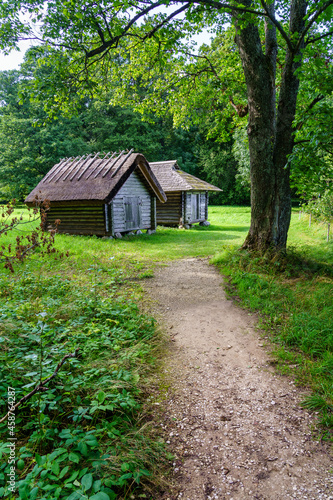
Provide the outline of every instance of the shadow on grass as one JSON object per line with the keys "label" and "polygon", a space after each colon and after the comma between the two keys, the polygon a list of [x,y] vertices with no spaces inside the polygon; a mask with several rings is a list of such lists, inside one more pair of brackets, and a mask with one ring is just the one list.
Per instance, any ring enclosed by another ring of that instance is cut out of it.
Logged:
{"label": "shadow on grass", "polygon": [[204,257],[210,257],[226,247],[237,245],[241,246],[244,239],[243,234],[243,230],[236,226],[232,232],[229,227],[215,226],[206,228],[202,227],[186,230],[181,230],[177,228],[173,228],[159,227],[156,233],[152,235],[143,234],[139,236],[125,236],[121,239],[103,239],[95,237],[83,236],[59,235],[58,239],[59,245],[67,249],[69,248],[70,253],[78,255],[87,254],[96,258],[107,258],[111,255],[116,255],[120,258],[123,256],[132,256],[138,259],[146,258],[155,260],[193,257],[197,256]]}
{"label": "shadow on grass", "polygon": [[199,226],[194,226],[190,231],[197,230],[210,232],[211,231],[215,232],[236,231],[241,232],[245,232],[249,231],[249,226],[229,225],[222,226],[214,225],[213,224],[207,228],[203,228]]}

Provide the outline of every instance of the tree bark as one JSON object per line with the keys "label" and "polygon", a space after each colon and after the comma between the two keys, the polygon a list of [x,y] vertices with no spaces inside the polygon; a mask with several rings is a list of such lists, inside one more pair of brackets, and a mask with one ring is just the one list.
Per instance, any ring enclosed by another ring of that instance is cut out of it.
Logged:
{"label": "tree bark", "polygon": [[[276,112],[276,62],[277,52],[276,29],[270,21],[266,21],[265,32],[265,54],[263,50],[258,28],[250,22],[246,23],[238,13],[233,15],[236,28],[236,42],[239,49],[247,86],[249,113],[249,119],[247,128],[250,152],[251,174],[251,226],[243,247],[261,252],[285,249],[291,214],[291,197],[289,177],[288,155],[292,152],[294,137],[293,123],[295,116],[299,81],[295,72],[301,63],[299,58],[295,63],[295,56],[301,56],[302,44],[298,49],[293,51],[293,46],[287,48],[285,63],[280,90],[278,107]],[[304,18],[306,10],[306,0],[292,0],[289,32],[298,34],[298,39],[304,28]],[[274,4],[269,5],[270,13],[274,15]],[[251,6],[251,0],[246,5]]]}
{"label": "tree bark", "polygon": [[[295,131],[293,125],[295,117],[298,91],[299,89],[299,79],[296,73],[301,64],[303,43],[301,43],[299,49],[292,52],[288,47],[287,49],[283,74],[281,83],[277,115],[277,130],[273,160],[276,172],[276,199],[274,209],[274,215],[275,223],[273,227],[273,241],[276,248],[285,248],[286,246],[291,214],[290,166],[288,164],[288,157],[292,152],[294,145],[294,135]],[[289,29],[292,35],[297,33],[299,37],[305,27],[304,18],[306,14],[306,0],[292,0]]]}

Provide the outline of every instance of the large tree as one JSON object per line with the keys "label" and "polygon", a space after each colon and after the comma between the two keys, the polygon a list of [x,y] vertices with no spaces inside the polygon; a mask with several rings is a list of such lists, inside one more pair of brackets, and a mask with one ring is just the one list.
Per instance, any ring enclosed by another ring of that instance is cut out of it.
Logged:
{"label": "large tree", "polygon": [[[333,26],[332,15],[333,0],[283,0],[267,3],[263,0],[232,0],[227,3],[214,0],[124,0],[104,0],[97,2],[89,0],[21,0],[17,2],[1,2],[0,16],[3,20],[0,32],[3,47],[14,47],[21,36],[39,38],[55,48],[52,65],[57,69],[62,82],[61,90],[83,88],[87,92],[93,91],[94,83],[85,76],[96,61],[100,62],[99,76],[104,71],[112,71],[109,56],[111,50],[118,47],[123,42],[134,45],[154,38],[163,53],[178,48],[183,37],[198,32],[205,26],[220,28],[224,23],[232,21],[236,29],[235,39],[239,52],[247,89],[248,123],[247,129],[250,153],[251,171],[251,228],[243,246],[252,249],[265,250],[269,248],[285,249],[291,214],[290,171],[288,157],[293,151],[295,136],[294,123],[299,86],[299,80],[305,58],[314,57],[316,50],[322,50],[324,41],[328,44],[332,43]],[[321,100],[318,94],[308,106],[312,107]],[[168,9],[160,11],[164,5]]]}

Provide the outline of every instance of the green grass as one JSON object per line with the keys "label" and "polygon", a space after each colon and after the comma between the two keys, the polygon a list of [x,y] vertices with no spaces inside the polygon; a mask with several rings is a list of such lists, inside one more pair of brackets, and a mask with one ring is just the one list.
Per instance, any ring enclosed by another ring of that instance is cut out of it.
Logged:
{"label": "green grass", "polygon": [[[3,269],[0,273],[0,298],[2,305],[0,323],[0,383],[3,394],[1,413],[6,411],[7,384],[15,388],[17,400],[32,389],[41,376],[50,375],[64,355],[79,347],[80,356],[65,363],[45,392],[36,394],[18,410],[15,431],[19,441],[16,450],[18,484],[20,488],[20,498],[63,498],[126,499],[144,492],[153,499],[158,489],[154,473],[165,463],[167,457],[158,438],[145,424],[150,412],[144,401],[151,393],[151,374],[157,370],[158,351],[162,342],[151,319],[139,314],[137,304],[143,294],[139,282],[152,276],[156,264],[182,258],[207,257],[228,277],[230,293],[238,294],[245,306],[261,313],[261,326],[276,345],[276,354],[281,372],[293,376],[297,382],[311,388],[312,394],[304,399],[304,406],[319,413],[322,436],[329,437],[333,426],[332,410],[333,340],[333,309],[332,302],[333,280],[333,242],[326,243],[326,228],[317,224],[308,227],[308,218],[293,211],[289,240],[291,246],[288,258],[257,257],[237,250],[244,241],[250,222],[250,209],[246,207],[213,207],[209,208],[210,227],[195,226],[190,230],[159,227],[156,234],[127,237],[117,240],[83,236],[56,235],[56,246],[60,252],[69,251],[69,257],[61,259],[56,255],[42,259],[37,251],[27,262],[15,266],[15,275]],[[0,495],[15,498],[5,489],[8,449],[0,443]],[[2,244],[9,243],[17,235],[30,230],[27,225],[0,239]],[[5,443],[8,438],[8,428],[5,422],[0,427],[0,437]]]}
{"label": "green grass", "polygon": [[288,244],[295,247],[299,250],[303,251],[307,258],[316,261],[333,265],[333,236],[331,233],[331,239],[329,243],[326,242],[327,232],[327,225],[313,222],[309,228],[309,215],[304,213],[299,216],[299,210],[293,209],[291,225],[288,237]]}
{"label": "green grass", "polygon": [[164,260],[171,260],[189,257],[209,257],[220,251],[226,245],[240,245],[244,239],[249,227],[250,211],[249,207],[209,207],[209,219],[212,224],[208,227],[203,227],[196,225],[190,230],[180,230],[176,228],[158,227],[156,234],[149,236],[145,234],[139,236],[126,237],[120,240],[107,240],[82,236],[74,236],[58,235],[57,239],[59,250],[64,251],[69,245],[72,251],[85,259],[104,258],[105,254],[121,258],[135,259],[141,261],[160,262]]}
{"label": "green grass", "polygon": [[279,361],[280,372],[293,376],[298,385],[309,387],[313,392],[304,399],[304,406],[319,413],[318,420],[322,437],[332,439],[333,423],[333,268],[332,242],[326,243],[324,226],[315,225],[308,229],[308,222],[304,217],[299,221],[298,214],[294,214],[290,234],[290,241],[296,246],[290,246],[287,255],[254,255],[245,251],[227,250],[213,258],[212,262],[219,267],[228,280],[230,294],[236,294],[248,309],[259,312],[261,317],[260,325],[264,331],[276,345],[275,355]]}

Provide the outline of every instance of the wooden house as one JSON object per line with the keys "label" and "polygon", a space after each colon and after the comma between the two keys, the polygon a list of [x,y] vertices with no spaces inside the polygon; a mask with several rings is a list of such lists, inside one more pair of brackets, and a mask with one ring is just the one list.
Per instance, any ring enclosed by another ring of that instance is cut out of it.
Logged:
{"label": "wooden house", "polygon": [[46,229],[51,228],[57,218],[61,221],[57,232],[62,233],[107,236],[120,236],[127,233],[142,230],[155,230],[157,225],[156,212],[156,198],[162,205],[166,200],[166,196],[144,156],[131,150],[118,153],[92,154],[82,157],[64,159],[55,165],[28,196],[25,201],[27,205],[33,205],[36,198],[50,201],[50,209],[47,214]]}
{"label": "wooden house", "polygon": [[157,223],[161,225],[190,227],[193,223],[200,223],[203,225],[210,225],[207,221],[208,213],[208,198],[209,192],[221,191],[221,189],[206,182],[192,175],[181,170],[177,164],[177,161],[172,161],[156,162],[150,163],[151,168],[167,196],[167,202],[163,204],[157,201]]}

